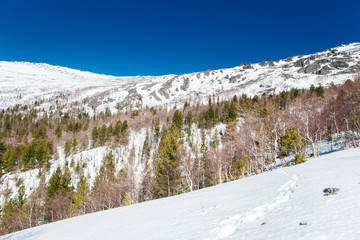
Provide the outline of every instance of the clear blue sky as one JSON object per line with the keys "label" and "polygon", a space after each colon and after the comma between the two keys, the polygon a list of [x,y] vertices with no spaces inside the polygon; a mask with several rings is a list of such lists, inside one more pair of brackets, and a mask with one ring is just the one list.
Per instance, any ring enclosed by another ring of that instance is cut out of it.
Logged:
{"label": "clear blue sky", "polygon": [[161,1],[157,0],[147,1],[71,0],[0,0],[0,60],[9,61],[18,61],[41,62],[100,73],[122,76],[127,75],[146,75],[177,74],[236,66],[242,62],[257,62],[265,60],[275,60],[298,54],[307,54],[344,44],[360,41],[360,0],[346,1],[333,0],[275,1],[185,0],[178,1],[168,0]]}

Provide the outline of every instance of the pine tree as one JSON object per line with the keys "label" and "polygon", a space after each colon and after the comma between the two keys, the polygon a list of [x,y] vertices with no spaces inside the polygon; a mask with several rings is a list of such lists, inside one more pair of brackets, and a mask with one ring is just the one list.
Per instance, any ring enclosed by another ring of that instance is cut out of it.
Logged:
{"label": "pine tree", "polygon": [[71,140],[67,140],[65,143],[64,150],[65,157],[68,157],[70,155],[71,151],[71,145],[72,141]]}
{"label": "pine tree", "polygon": [[103,164],[105,168],[106,172],[107,177],[111,172],[113,174],[115,171],[115,169],[114,156],[112,152],[111,150],[108,154],[107,153],[103,160]]}
{"label": "pine tree", "polygon": [[304,154],[300,152],[301,153],[297,153],[291,161],[292,163],[297,164],[303,163],[307,160],[304,158],[306,158],[305,154]]}
{"label": "pine tree", "polygon": [[95,146],[98,141],[99,136],[99,132],[97,126],[95,126],[92,131],[92,145]]}
{"label": "pine tree", "polygon": [[127,120],[124,120],[123,125],[122,123],[121,131],[120,132],[122,136],[125,136],[127,132],[128,128],[128,125]]}
{"label": "pine tree", "polygon": [[59,140],[60,136],[61,138],[62,133],[62,129],[60,125],[59,124],[55,130],[55,134]]}
{"label": "pine tree", "polygon": [[32,167],[34,165],[35,161],[35,152],[32,144],[30,145],[25,146],[21,157],[20,164],[20,168],[25,168]]}
{"label": "pine tree", "polygon": [[86,177],[82,176],[81,176],[79,181],[77,185],[76,192],[73,194],[71,202],[69,209],[69,215],[72,216],[76,216],[81,215],[86,213],[86,203],[88,199],[89,192],[89,188]]}
{"label": "pine tree", "polygon": [[156,180],[153,193],[156,198],[160,198],[177,194],[181,192],[181,184],[180,180],[181,176],[179,169],[179,159],[177,155],[179,132],[178,128],[174,124],[168,129],[164,128],[162,132],[160,141],[159,146],[159,158],[156,164],[156,168],[155,172]]}
{"label": "pine tree", "polygon": [[67,169],[65,169],[63,174],[62,174],[60,182],[60,186],[59,188],[62,192],[66,192],[70,190],[71,188],[70,183],[71,185],[71,175],[70,171],[68,167],[65,168]]}
{"label": "pine tree", "polygon": [[172,122],[178,130],[179,131],[181,131],[183,126],[183,116],[181,112],[182,111],[176,110],[173,116]]}
{"label": "pine tree", "polygon": [[77,141],[76,137],[74,137],[72,143],[72,152],[76,152],[77,150]]}
{"label": "pine tree", "polygon": [[48,198],[52,198],[57,192],[60,188],[61,184],[61,180],[62,176],[60,168],[58,167],[51,177],[45,189],[46,190],[47,196]]}
{"label": "pine tree", "polygon": [[298,152],[299,148],[303,146],[302,138],[294,127],[290,127],[285,130],[285,134],[281,136],[279,140],[278,141],[279,148],[281,155],[287,155],[291,152],[293,151],[296,153]]}

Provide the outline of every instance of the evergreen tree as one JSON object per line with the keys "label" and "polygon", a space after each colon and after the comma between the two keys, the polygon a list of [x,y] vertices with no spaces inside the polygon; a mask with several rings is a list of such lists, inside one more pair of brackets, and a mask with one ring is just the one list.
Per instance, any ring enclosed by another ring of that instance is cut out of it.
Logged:
{"label": "evergreen tree", "polygon": [[160,198],[177,194],[181,192],[181,185],[180,181],[181,175],[179,169],[179,159],[177,155],[179,132],[174,124],[168,129],[164,128],[162,132],[160,141],[159,146],[159,158],[156,164],[156,168],[155,172],[156,180],[153,193],[156,198]]}
{"label": "evergreen tree", "polygon": [[74,137],[72,143],[72,152],[76,152],[77,150],[77,141],[76,137]]}
{"label": "evergreen tree", "polygon": [[279,140],[278,141],[279,148],[281,155],[287,155],[291,152],[293,151],[296,153],[298,152],[299,148],[303,146],[302,138],[294,127],[290,127],[285,130],[285,134],[281,136]]}
{"label": "evergreen tree", "polygon": [[57,192],[60,188],[61,186],[61,182],[62,176],[60,168],[58,167],[54,173],[52,175],[45,189],[47,194],[47,195],[48,198],[52,198]]}
{"label": "evergreen tree", "polygon": [[70,171],[68,167],[66,167],[62,176],[61,175],[60,185],[59,189],[63,192],[68,192],[71,188],[71,175]]}
{"label": "evergreen tree", "polygon": [[71,145],[72,141],[71,140],[67,140],[65,143],[64,150],[65,157],[68,157],[70,155],[71,151]]}
{"label": "evergreen tree", "polygon": [[98,141],[99,136],[99,132],[97,126],[95,126],[92,131],[92,145],[95,146]]}
{"label": "evergreen tree", "polygon": [[235,163],[231,168],[231,175],[233,179],[234,180],[239,179],[245,172],[246,174],[246,169],[248,168],[248,164],[247,159],[245,154],[243,152],[241,159],[237,159]]}
{"label": "evergreen tree", "polygon": [[305,154],[304,154],[300,152],[298,153],[297,153],[291,161],[292,163],[297,164],[303,163],[307,160],[304,158],[306,158]]}
{"label": "evergreen tree", "polygon": [[126,192],[122,200],[122,202],[121,206],[125,206],[133,204],[132,203],[132,201],[130,195]]}
{"label": "evergreen tree", "polygon": [[183,126],[183,116],[181,112],[182,111],[176,110],[173,117],[172,122],[179,131],[181,131]]}
{"label": "evergreen tree", "polygon": [[120,131],[122,136],[125,136],[127,134],[128,126],[127,120],[124,120],[123,125],[122,123],[121,131]]}
{"label": "evergreen tree", "polygon": [[82,176],[81,176],[79,181],[77,185],[76,192],[73,194],[70,206],[69,208],[69,212],[70,216],[76,216],[81,215],[86,213],[86,203],[88,199],[89,192],[89,188],[86,177]]}
{"label": "evergreen tree", "polygon": [[21,158],[20,163],[20,168],[25,168],[32,167],[35,163],[35,153],[33,145],[32,144],[24,147]]}
{"label": "evergreen tree", "polygon": [[59,140],[60,136],[61,138],[62,133],[62,129],[60,125],[58,125],[55,130],[55,134]]}
{"label": "evergreen tree", "polygon": [[111,150],[108,154],[107,153],[103,160],[103,164],[105,168],[106,172],[107,177],[110,173],[114,174],[115,170],[114,156]]}

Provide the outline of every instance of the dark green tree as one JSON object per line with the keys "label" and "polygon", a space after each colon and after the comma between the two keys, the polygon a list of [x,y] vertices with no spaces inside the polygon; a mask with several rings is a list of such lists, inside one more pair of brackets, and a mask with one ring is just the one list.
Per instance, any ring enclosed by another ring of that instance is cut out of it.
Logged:
{"label": "dark green tree", "polygon": [[156,164],[156,168],[155,172],[156,180],[154,187],[153,194],[155,198],[160,198],[173,195],[178,194],[182,191],[181,186],[181,174],[179,168],[179,158],[177,154],[179,131],[174,123],[169,129],[164,128],[161,134],[161,137],[159,145],[159,158]]}
{"label": "dark green tree", "polygon": [[60,168],[58,167],[54,173],[52,175],[45,189],[46,193],[48,198],[52,198],[57,193],[61,186],[62,173],[61,172]]}

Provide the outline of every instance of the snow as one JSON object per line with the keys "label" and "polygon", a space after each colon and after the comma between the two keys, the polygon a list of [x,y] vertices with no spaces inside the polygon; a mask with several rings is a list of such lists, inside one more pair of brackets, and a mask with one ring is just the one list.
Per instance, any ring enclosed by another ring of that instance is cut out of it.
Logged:
{"label": "snow", "polygon": [[[38,108],[47,110],[51,106],[58,105],[67,109],[82,103],[81,108],[93,115],[91,104],[93,100],[98,103],[95,111],[104,111],[108,106],[114,114],[117,104],[126,105],[130,104],[135,108],[167,105],[169,109],[177,104],[181,104],[190,99],[205,103],[209,95],[215,95],[226,98],[245,93],[251,96],[265,92],[278,92],[295,88],[309,88],[311,84],[327,86],[331,83],[338,84],[353,78],[355,73],[347,70],[359,64],[360,50],[360,43],[353,43],[306,56],[296,56],[290,61],[282,60],[273,62],[274,66],[262,66],[258,64],[251,64],[252,69],[244,69],[240,66],[224,69],[178,75],[121,77],[102,75],[41,63],[13,62],[6,62],[0,61],[0,109],[5,109],[16,104],[34,104],[37,100]],[[323,59],[326,63],[320,63],[321,67],[328,67],[328,60],[339,61],[344,61],[349,65],[348,69],[339,69],[333,68],[329,74],[324,75],[299,73],[300,68],[293,65],[299,58],[311,64]],[[317,56],[315,60],[308,60],[310,56]]]}
{"label": "snow", "polygon": [[[318,158],[310,158],[306,163],[290,167],[282,168],[243,179],[180,195],[100,212],[69,219],[25,230],[2,237],[0,239],[35,239],[39,240],[56,239],[163,239],[205,239],[209,240],[228,239],[358,239],[360,232],[360,175],[358,169],[360,162],[360,153],[359,148],[355,148],[324,155]],[[336,187],[340,189],[336,195],[324,196],[323,189],[328,187]]]}
{"label": "snow", "polygon": [[[112,151],[114,156],[114,160],[116,171],[126,167],[133,167],[132,171],[134,172],[135,178],[135,183],[138,184],[141,180],[141,175],[143,168],[143,163],[141,163],[141,153],[146,134],[146,127],[138,130],[131,130],[129,134],[129,144],[120,146],[112,150],[108,147],[99,147],[79,152],[66,157],[65,156],[63,147],[57,147],[57,153],[58,159],[52,159],[50,162],[50,167],[49,171],[45,173],[45,183],[47,184],[52,175],[59,166],[62,171],[67,167],[69,167],[72,180],[72,185],[76,187],[81,175],[85,176],[91,188],[103,163],[103,160],[106,154]],[[39,187],[40,180],[39,175],[39,169],[32,169],[23,172],[19,170],[11,173],[5,173],[0,179],[0,192],[3,193],[9,191],[9,197],[14,198],[18,192],[18,188],[22,185],[25,187],[25,195],[26,197],[30,196],[31,192]],[[129,159],[131,156],[131,150],[134,149],[134,162],[133,166],[129,166]],[[0,194],[0,205],[4,204],[6,198],[5,194]],[[80,172],[75,172],[75,167],[78,163],[80,167]],[[19,181],[21,184],[17,184]]]}

